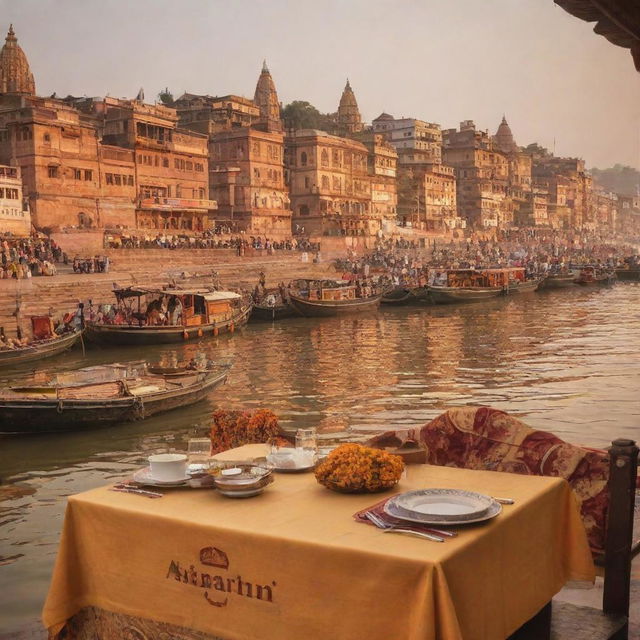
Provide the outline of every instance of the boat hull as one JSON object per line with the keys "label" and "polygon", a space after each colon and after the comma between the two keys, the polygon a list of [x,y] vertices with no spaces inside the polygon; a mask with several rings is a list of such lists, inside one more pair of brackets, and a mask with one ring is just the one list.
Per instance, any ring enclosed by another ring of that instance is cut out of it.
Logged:
{"label": "boat hull", "polygon": [[4,350],[0,351],[0,368],[10,367],[15,366],[49,357],[55,356],[71,348],[81,337],[83,331],[77,331],[64,335],[41,344],[26,347],[22,349],[8,350]]}
{"label": "boat hull", "polygon": [[88,399],[60,401],[56,398],[46,399],[23,398],[0,399],[0,434],[34,434],[78,430],[146,419],[156,414],[193,404],[205,398],[208,393],[226,380],[227,372],[213,374],[194,384],[178,389],[164,390],[144,396],[128,396],[104,400]]}
{"label": "boat hull", "polygon": [[519,294],[535,292],[541,286],[542,279],[533,279],[531,280],[527,280],[523,282],[518,282],[517,284],[513,285],[510,284],[508,289],[505,293],[510,295],[515,294]]}
{"label": "boat hull", "polygon": [[291,306],[301,315],[308,317],[331,317],[345,314],[362,313],[375,311],[380,303],[382,295],[373,296],[369,298],[363,299],[359,298],[347,300],[336,301],[308,300],[291,294],[290,297]]}
{"label": "boat hull", "polygon": [[387,305],[405,305],[412,301],[414,297],[411,290],[401,287],[396,287],[384,293],[381,298],[381,303]]}
{"label": "boat hull", "polygon": [[617,279],[624,281],[640,281],[640,269],[616,269],[615,272]]}
{"label": "boat hull", "polygon": [[87,323],[87,336],[91,341],[105,344],[126,345],[143,345],[181,343],[202,338],[210,338],[227,333],[232,333],[241,326],[247,323],[251,310],[251,305],[234,315],[232,319],[223,323],[198,325],[185,327],[179,326],[147,326],[125,325],[107,325],[91,323]]}
{"label": "boat hull", "polygon": [[543,282],[540,287],[542,289],[557,289],[571,287],[575,286],[575,275],[569,275],[567,276],[548,276]]}
{"label": "boat hull", "polygon": [[429,295],[435,304],[467,303],[478,302],[498,297],[503,294],[503,288],[479,288],[447,287],[429,286]]}
{"label": "boat hull", "polygon": [[289,305],[263,306],[254,304],[251,314],[251,321],[273,321],[291,317],[296,315],[294,309]]}

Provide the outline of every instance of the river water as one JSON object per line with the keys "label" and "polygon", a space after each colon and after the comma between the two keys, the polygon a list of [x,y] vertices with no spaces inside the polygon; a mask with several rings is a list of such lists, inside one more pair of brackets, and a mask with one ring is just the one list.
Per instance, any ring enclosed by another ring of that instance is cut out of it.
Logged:
{"label": "river water", "polygon": [[[0,606],[0,630],[14,628],[38,616],[46,593],[57,548],[67,496],[114,481],[142,465],[148,454],[169,449],[184,450],[189,437],[206,434],[212,408],[273,408],[286,428],[313,426],[325,431],[352,429],[382,429],[423,424],[450,406],[484,404],[519,414],[530,426],[552,431],[570,442],[605,447],[614,437],[640,438],[640,284],[622,284],[602,289],[576,288],[494,300],[472,305],[380,308],[379,312],[368,316],[318,319],[294,318],[274,324],[252,324],[230,336],[192,344],[151,348],[90,348],[84,358],[79,350],[43,363],[38,374],[96,364],[145,358],[152,361],[191,357],[203,349],[211,359],[234,362],[226,385],[213,391],[207,401],[141,422],[83,432],[41,436],[0,438]],[[29,371],[0,373],[0,386],[24,379]]]}

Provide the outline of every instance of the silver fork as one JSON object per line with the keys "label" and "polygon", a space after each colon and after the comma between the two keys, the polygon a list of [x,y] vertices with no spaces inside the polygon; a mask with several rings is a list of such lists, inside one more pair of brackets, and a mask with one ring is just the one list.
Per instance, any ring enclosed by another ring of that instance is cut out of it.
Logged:
{"label": "silver fork", "polygon": [[386,533],[388,532],[403,533],[437,542],[444,542],[445,538],[430,533],[417,531],[392,525],[384,521],[375,514],[370,511],[364,513],[365,517],[371,521],[375,526],[381,529]]}

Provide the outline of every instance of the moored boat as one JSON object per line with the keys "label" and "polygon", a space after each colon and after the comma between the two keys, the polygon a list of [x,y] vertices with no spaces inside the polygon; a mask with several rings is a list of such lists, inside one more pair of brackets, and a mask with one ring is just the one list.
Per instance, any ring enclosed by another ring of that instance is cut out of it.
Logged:
{"label": "moored boat", "polygon": [[504,292],[508,294],[530,293],[536,291],[539,287],[543,279],[540,277],[526,277],[526,269],[519,267],[506,268],[508,272],[508,282]]}
{"label": "moored boat", "polygon": [[576,273],[570,271],[566,272],[561,272],[548,274],[544,279],[539,288],[542,289],[555,289],[571,287],[575,286]]}
{"label": "moored boat", "polygon": [[382,304],[393,305],[404,305],[410,303],[414,297],[411,290],[403,286],[396,286],[386,291],[382,294],[381,301]]}
{"label": "moored boat", "polygon": [[95,341],[109,344],[136,345],[175,343],[233,332],[248,321],[252,306],[251,301],[235,292],[204,289],[180,289],[150,290],[137,288],[115,289],[117,305],[85,324],[88,338]]}
{"label": "moored boat", "polygon": [[637,268],[616,268],[615,271],[616,278],[621,281],[640,281],[640,268],[636,267]]}
{"label": "moored boat", "polygon": [[59,333],[54,330],[50,316],[31,316],[33,340],[23,345],[14,345],[11,340],[4,337],[0,342],[0,368],[17,366],[45,358],[55,356],[69,349],[81,339],[83,330],[79,327],[74,327],[70,322],[58,329]]}
{"label": "moored boat", "polygon": [[291,317],[296,315],[295,311],[288,301],[288,295],[284,289],[267,289],[259,298],[255,299],[255,293],[250,319],[261,321],[273,321]]}
{"label": "moored boat", "polygon": [[614,271],[610,271],[593,266],[583,266],[574,281],[577,284],[581,286],[587,286],[610,285],[615,281],[616,275]]}
{"label": "moored boat", "polygon": [[509,283],[509,269],[487,269],[483,270],[469,269],[440,270],[433,284],[428,286],[429,295],[435,304],[445,304],[461,302],[478,302],[503,295]]}
{"label": "moored boat", "polygon": [[0,434],[31,434],[75,430],[141,420],[161,412],[192,404],[201,400],[213,389],[224,382],[227,376],[227,368],[210,368],[189,370],[186,366],[179,372],[154,368],[156,373],[152,373],[142,362],[134,365],[107,365],[80,369],[69,374],[59,374],[51,384],[43,386],[17,386],[0,392]]}
{"label": "moored boat", "polygon": [[382,294],[373,292],[373,287],[341,281],[307,281],[306,288],[300,288],[294,294],[293,290],[289,292],[289,298],[292,306],[300,315],[312,317],[325,317],[356,313],[375,311],[381,302]]}

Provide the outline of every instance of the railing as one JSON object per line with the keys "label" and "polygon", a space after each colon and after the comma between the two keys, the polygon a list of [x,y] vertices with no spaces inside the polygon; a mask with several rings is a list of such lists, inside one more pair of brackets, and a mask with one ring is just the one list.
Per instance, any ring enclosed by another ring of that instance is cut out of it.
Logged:
{"label": "railing", "polygon": [[195,209],[202,210],[217,209],[218,207],[216,200],[192,199],[173,198],[161,197],[148,197],[146,198],[139,198],[138,203],[138,207],[142,209],[159,210],[164,210],[169,211],[174,210]]}

